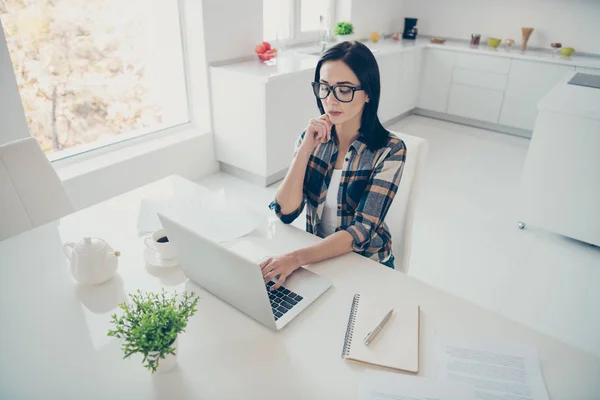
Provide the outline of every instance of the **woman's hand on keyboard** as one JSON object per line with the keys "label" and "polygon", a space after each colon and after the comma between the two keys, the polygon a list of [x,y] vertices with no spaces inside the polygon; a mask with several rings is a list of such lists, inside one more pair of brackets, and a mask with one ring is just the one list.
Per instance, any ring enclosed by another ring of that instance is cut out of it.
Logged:
{"label": "woman's hand on keyboard", "polygon": [[276,284],[272,286],[270,290],[275,290],[284,284],[286,279],[294,271],[301,266],[301,265],[297,257],[291,254],[287,254],[276,257],[270,257],[264,260],[259,264],[265,281],[265,283],[276,277],[278,278]]}

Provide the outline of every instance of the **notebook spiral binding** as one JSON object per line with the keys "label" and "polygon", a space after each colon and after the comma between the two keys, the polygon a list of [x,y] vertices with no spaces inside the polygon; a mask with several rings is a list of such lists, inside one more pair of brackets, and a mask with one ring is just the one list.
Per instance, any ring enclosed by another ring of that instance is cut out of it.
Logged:
{"label": "notebook spiral binding", "polygon": [[355,294],[353,300],[348,322],[347,328],[345,336],[343,349],[342,354],[342,358],[344,358],[348,355],[350,348],[354,332],[354,330],[360,297],[360,294]]}

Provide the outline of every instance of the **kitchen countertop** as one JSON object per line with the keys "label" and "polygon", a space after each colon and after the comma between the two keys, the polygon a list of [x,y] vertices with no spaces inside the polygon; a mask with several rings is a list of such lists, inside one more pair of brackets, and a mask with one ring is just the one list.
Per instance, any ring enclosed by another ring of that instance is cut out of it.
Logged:
{"label": "kitchen countertop", "polygon": [[[318,46],[302,46],[300,47],[288,48],[281,52],[276,59],[275,63],[271,65],[266,64],[254,58],[250,60],[218,65],[214,65],[210,68],[224,69],[232,72],[246,74],[267,80],[289,74],[314,69],[319,59],[319,55],[307,54],[318,51]],[[410,51],[424,48],[427,44],[429,40],[421,39],[414,41],[395,41],[386,39],[376,43],[364,42],[373,52],[376,58],[390,54],[394,54],[399,52]]]}
{"label": "kitchen countertop", "polygon": [[276,57],[276,62],[271,65],[266,64],[256,59],[215,66],[211,66],[211,68],[230,71],[231,72],[245,74],[267,80],[276,77],[308,70],[314,69],[319,59],[317,55],[312,55],[296,53],[292,53],[291,50],[287,52],[283,52]]}
{"label": "kitchen countertop", "polygon": [[[427,48],[431,48],[518,59],[581,67],[600,68],[600,56],[576,54],[568,58],[561,55],[554,55],[552,51],[534,48],[522,53],[516,43],[510,51],[505,50],[502,44],[499,49],[490,49],[485,42],[476,48],[471,48],[468,41],[454,40],[448,40],[443,44],[433,44],[429,42],[429,38],[422,37],[414,41],[409,40],[395,41],[391,39],[385,39],[377,43],[364,42],[374,53],[376,59],[387,55]],[[288,74],[314,69],[319,59],[319,55],[307,54],[318,50],[317,46],[307,46],[286,49],[276,58],[276,62],[272,65],[265,64],[256,59],[212,66],[211,68],[217,68],[261,78],[267,80]]]}
{"label": "kitchen countertop", "polygon": [[568,84],[569,80],[578,72],[574,72],[569,74],[550,91],[541,101],[538,105],[538,111],[548,111],[572,115],[585,118],[600,120],[600,89]]}
{"label": "kitchen countertop", "polygon": [[452,40],[448,40],[443,44],[437,44],[427,43],[426,47],[452,50],[487,55],[542,62],[582,67],[596,68],[600,68],[600,55],[583,55],[575,53],[572,57],[565,57],[560,54],[556,55],[549,49],[532,48],[523,53],[516,42],[510,51],[506,51],[503,44],[497,49],[491,49],[485,42],[476,48],[471,48],[468,41]]}

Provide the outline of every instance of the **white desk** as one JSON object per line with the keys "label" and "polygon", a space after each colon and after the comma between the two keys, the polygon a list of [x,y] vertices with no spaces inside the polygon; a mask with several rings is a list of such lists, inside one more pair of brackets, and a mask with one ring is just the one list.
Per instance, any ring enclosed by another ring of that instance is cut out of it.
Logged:
{"label": "white desk", "polygon": [[[332,281],[335,286],[279,333],[272,332],[187,281],[179,269],[157,271],[146,267],[142,258],[143,244],[135,229],[141,199],[186,195],[192,192],[211,193],[181,178],[171,177],[133,191],[0,243],[0,398],[5,399],[249,399],[355,399],[358,379],[365,367],[342,360],[340,356],[352,295],[356,292],[384,297],[392,301],[417,300],[422,308],[421,376],[435,376],[433,359],[436,337],[446,332],[524,343],[537,347],[544,376],[552,399],[593,399],[600,393],[600,359],[447,294],[355,254],[349,254],[310,268]],[[173,290],[196,290],[201,296],[198,311],[179,340],[178,367],[171,373],[153,376],[140,365],[140,358],[123,360],[118,340],[106,336],[111,314],[126,294],[137,289],[158,290],[163,287]],[[71,277],[60,243],[78,239],[84,235],[100,236],[122,253],[118,277],[98,287],[78,288]],[[265,220],[261,228],[249,235],[252,241],[276,254],[298,248],[321,239],[271,218]]]}

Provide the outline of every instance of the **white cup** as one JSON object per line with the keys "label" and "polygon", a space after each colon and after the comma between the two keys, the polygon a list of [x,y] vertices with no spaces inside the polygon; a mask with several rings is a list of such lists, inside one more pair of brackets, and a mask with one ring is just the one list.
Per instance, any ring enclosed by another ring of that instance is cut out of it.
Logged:
{"label": "white cup", "polygon": [[170,241],[164,242],[159,242],[158,240],[165,237],[168,237],[166,232],[163,228],[153,233],[145,238],[144,241],[145,245],[150,249],[155,251],[161,259],[172,259],[176,256],[174,248]]}

